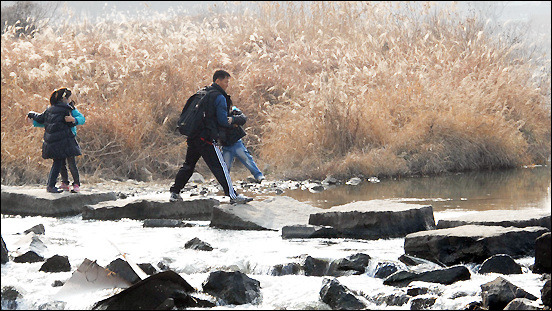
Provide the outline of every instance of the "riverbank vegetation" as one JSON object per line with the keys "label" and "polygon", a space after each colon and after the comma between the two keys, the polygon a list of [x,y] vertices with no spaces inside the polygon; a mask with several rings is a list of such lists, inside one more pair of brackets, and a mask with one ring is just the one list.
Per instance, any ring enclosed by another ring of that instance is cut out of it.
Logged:
{"label": "riverbank vegetation", "polygon": [[[1,135],[2,184],[38,183],[46,180],[52,161],[41,159],[42,129],[34,128],[24,121],[29,110],[41,112],[47,108],[49,96],[54,89],[64,86],[74,90],[78,108],[86,117],[86,124],[78,127],[78,139],[84,154],[78,158],[78,166],[84,176],[107,178],[139,178],[148,172],[155,178],[172,178],[184,160],[186,141],[173,129],[185,100],[200,87],[211,83],[212,74],[217,68],[229,71],[233,78],[228,91],[234,102],[248,117],[246,143],[260,167],[269,178],[312,178],[360,176],[402,176],[435,174],[450,172],[507,168],[546,163],[550,156],[550,56],[525,43],[523,33],[507,32],[505,27],[493,27],[480,13],[461,14],[452,6],[396,2],[260,2],[232,13],[220,8],[203,17],[176,15],[171,17],[151,15],[146,18],[72,22],[37,29],[27,36],[16,36],[18,27],[8,27],[2,36],[1,67]],[[208,172],[201,160],[200,172]]]}

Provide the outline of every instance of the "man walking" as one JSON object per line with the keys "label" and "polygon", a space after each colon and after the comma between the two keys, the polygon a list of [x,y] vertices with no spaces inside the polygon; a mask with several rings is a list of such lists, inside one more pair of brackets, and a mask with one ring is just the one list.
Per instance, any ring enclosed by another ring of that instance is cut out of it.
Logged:
{"label": "man walking", "polygon": [[233,188],[231,178],[225,162],[222,153],[217,144],[219,137],[219,127],[228,128],[232,126],[228,113],[231,102],[230,96],[226,92],[230,79],[230,74],[223,70],[217,70],[213,76],[213,83],[207,89],[208,93],[204,96],[209,96],[205,102],[205,115],[202,123],[193,135],[188,136],[187,143],[188,147],[184,164],[179,170],[176,176],[173,184],[170,188],[170,202],[183,201],[180,193],[194,172],[195,166],[200,157],[203,158],[209,168],[223,189],[225,195],[230,197],[230,204],[240,204],[250,202],[253,199],[237,194]]}

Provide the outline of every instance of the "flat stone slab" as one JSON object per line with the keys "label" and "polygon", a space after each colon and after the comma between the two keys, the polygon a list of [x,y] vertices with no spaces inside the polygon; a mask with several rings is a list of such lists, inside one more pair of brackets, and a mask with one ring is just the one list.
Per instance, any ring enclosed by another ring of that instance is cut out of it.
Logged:
{"label": "flat stone slab", "polygon": [[310,214],[320,211],[320,209],[286,196],[277,196],[261,201],[256,200],[243,204],[235,204],[237,205],[224,204],[213,208],[212,216],[210,226],[222,229],[245,230],[270,230],[279,231],[283,226],[303,225],[307,225]]}
{"label": "flat stone slab", "polygon": [[396,202],[385,200],[373,200],[371,201],[361,201],[333,207],[327,210],[310,215],[309,224],[319,226],[332,226],[342,238],[372,239],[404,237],[407,234],[419,231],[436,229],[432,206],[426,206]]}
{"label": "flat stone slab", "polygon": [[199,220],[207,220],[211,219],[213,207],[220,205],[219,201],[213,198],[197,197],[183,198],[182,202],[169,202],[169,193],[162,193],[158,194],[151,194],[112,201],[107,201],[92,205],[87,205],[82,214],[83,219],[110,220],[117,220],[123,218],[142,220],[149,219],[176,219]]}
{"label": "flat stone slab", "polygon": [[514,258],[529,256],[534,258],[535,240],[544,233],[549,232],[548,228],[540,227],[527,227],[523,228],[498,226],[467,225],[452,228],[432,230],[408,234],[405,238],[404,246],[405,254],[447,265],[466,263],[481,263],[486,259],[497,254],[507,254]]}
{"label": "flat stone slab", "polygon": [[84,211],[86,205],[99,203],[99,202],[118,199],[114,192],[107,192],[83,189],[80,193],[75,193],[65,192],[57,194],[47,192],[45,187],[41,188],[35,187],[1,186],[1,213],[11,215],[34,216],[61,217],[78,215]]}
{"label": "flat stone slab", "polygon": [[536,226],[545,227],[551,230],[551,210],[546,210],[537,209],[533,210],[526,210],[522,211],[514,210],[496,210],[482,211],[461,216],[449,219],[443,219],[438,221],[437,229],[451,228],[466,225],[476,225],[499,226],[508,227],[512,226],[521,228],[525,227]]}

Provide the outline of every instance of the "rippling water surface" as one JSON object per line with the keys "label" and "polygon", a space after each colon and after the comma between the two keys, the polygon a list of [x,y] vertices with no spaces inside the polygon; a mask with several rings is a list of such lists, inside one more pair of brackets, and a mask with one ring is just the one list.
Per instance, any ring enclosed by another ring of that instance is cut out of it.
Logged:
{"label": "rippling water surface", "polygon": [[318,193],[301,190],[286,191],[286,195],[324,209],[354,201],[365,201],[377,199],[390,199],[419,204],[432,205],[435,212],[456,209],[471,211],[496,210],[520,210],[530,208],[550,208],[550,197],[551,175],[550,166],[536,166],[538,167],[498,171],[491,171],[460,173],[434,177],[409,178],[384,180],[375,183],[369,182],[364,182],[356,186],[339,185]]}

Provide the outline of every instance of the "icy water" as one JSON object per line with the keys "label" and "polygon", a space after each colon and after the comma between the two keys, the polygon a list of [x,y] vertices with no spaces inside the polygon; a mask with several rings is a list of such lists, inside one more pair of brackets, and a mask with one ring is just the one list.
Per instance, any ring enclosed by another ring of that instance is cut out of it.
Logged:
{"label": "icy water", "polygon": [[[82,220],[81,216],[60,218],[1,216],[1,232],[10,252],[21,237],[20,233],[34,225],[43,224],[47,233],[39,237],[47,247],[43,257],[48,258],[56,254],[68,256],[72,268],[71,272],[51,273],[38,272],[43,263],[7,263],[1,267],[1,286],[14,286],[23,296],[18,302],[18,309],[40,309],[46,303],[58,300],[65,301],[65,309],[90,309],[94,303],[113,294],[113,290],[87,291],[71,296],[57,297],[60,287],[51,286],[57,280],[66,281],[86,257],[104,267],[120,256],[111,241],[137,263],[150,263],[155,266],[161,262],[175,271],[199,291],[210,272],[219,270],[240,271],[260,282],[262,298],[254,304],[235,306],[218,306],[213,309],[328,309],[327,305],[321,302],[319,294],[324,277],[311,277],[302,275],[270,276],[273,265],[300,262],[302,254],[318,258],[339,259],[359,252],[372,256],[366,274],[337,278],[340,282],[364,298],[369,309],[395,310],[399,309],[410,310],[410,302],[400,306],[389,306],[375,303],[373,298],[407,291],[407,289],[383,285],[383,280],[373,277],[378,262],[393,262],[400,266],[405,267],[398,259],[403,253],[404,238],[371,241],[347,239],[300,239],[282,240],[281,232],[263,231],[235,231],[210,228],[208,221],[194,221],[192,227],[178,228],[143,228],[143,222],[136,220],[104,221]],[[550,209],[550,166],[507,171],[458,174],[448,176],[365,182],[357,186],[339,185],[315,194],[307,190],[287,190],[282,194],[324,209],[349,202],[382,199],[420,204],[432,204],[436,221],[484,210],[505,210]],[[433,283],[413,282],[410,287],[419,286],[430,287],[430,293],[419,297],[438,297],[431,309],[463,309],[468,303],[481,300],[481,284],[494,280],[499,274],[478,275],[478,265],[468,265],[472,278],[447,286]],[[532,273],[528,267],[534,263],[534,258],[528,257],[515,260],[523,267],[523,275],[503,275],[509,281],[540,298],[540,290],[544,283],[540,275]],[[210,244],[215,250],[209,252],[185,249],[183,244],[196,237]],[[417,271],[438,268],[430,263],[416,267]]]}

